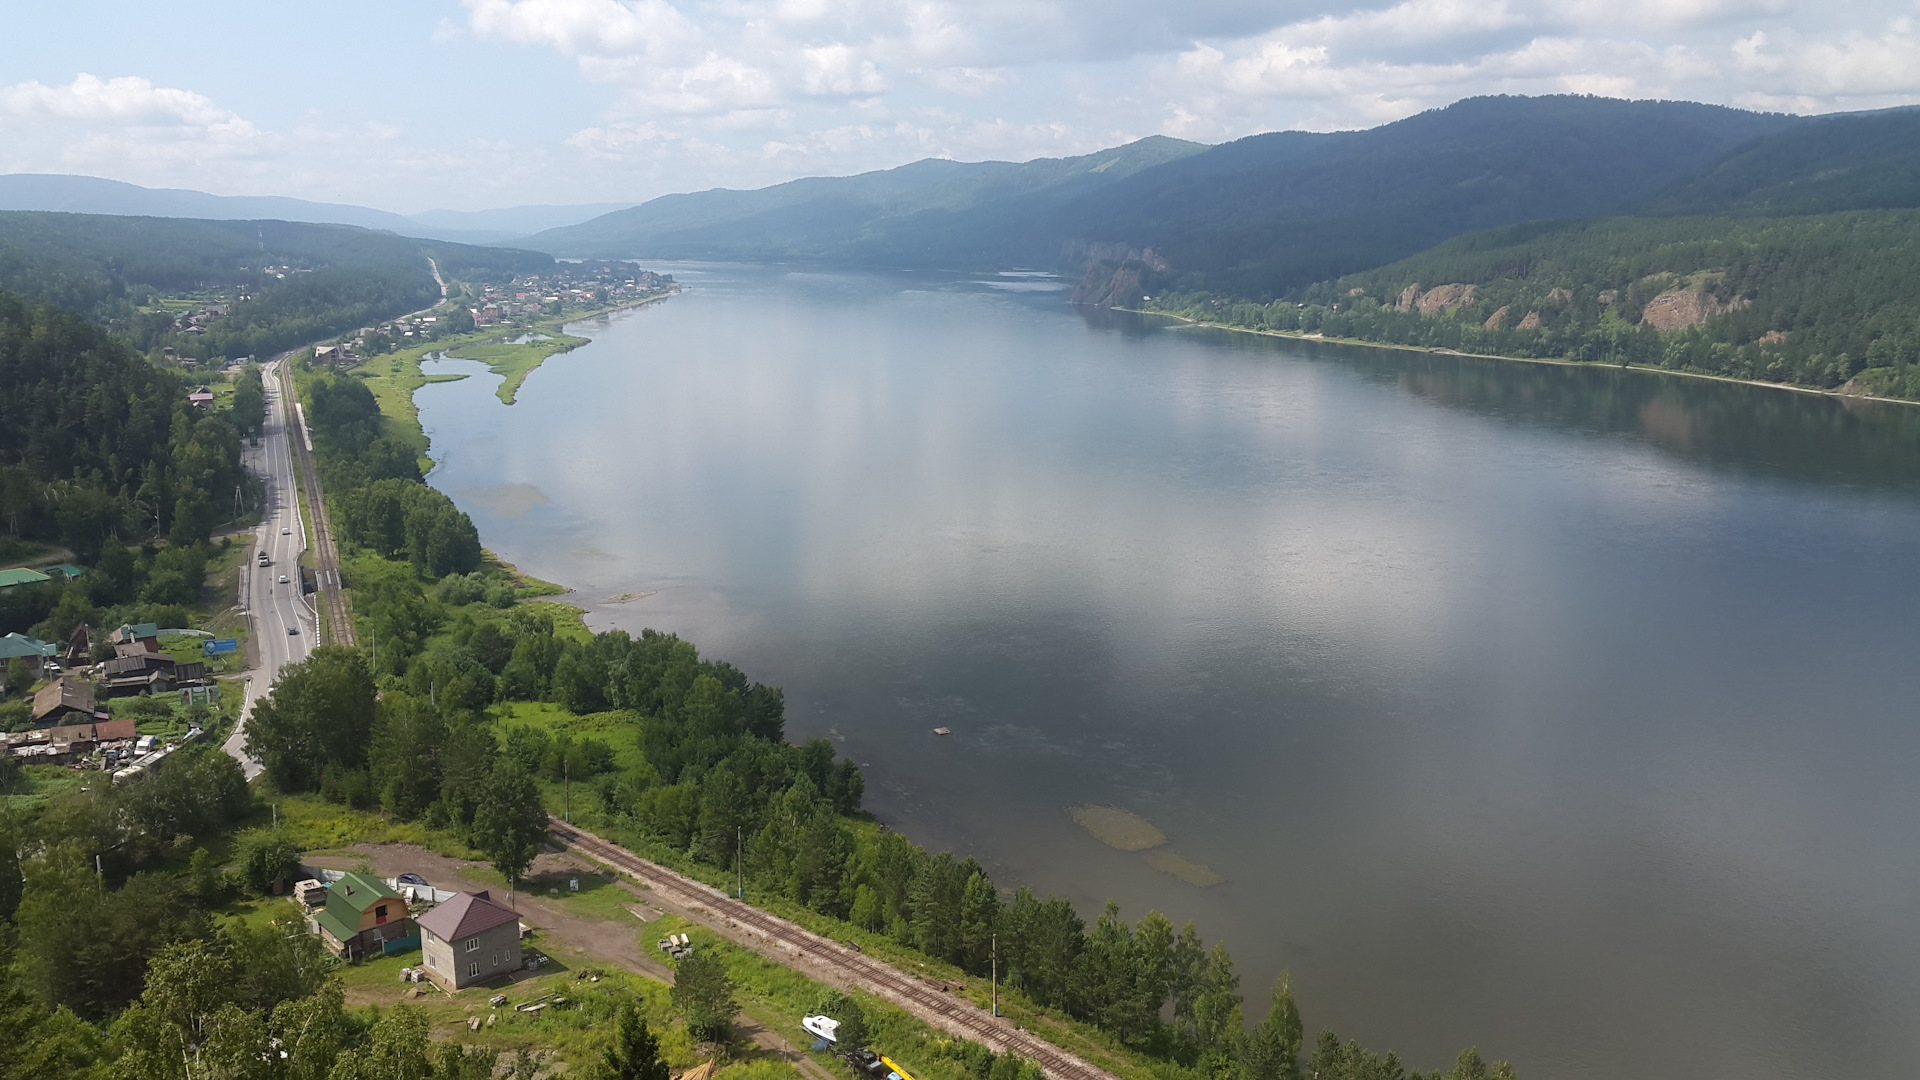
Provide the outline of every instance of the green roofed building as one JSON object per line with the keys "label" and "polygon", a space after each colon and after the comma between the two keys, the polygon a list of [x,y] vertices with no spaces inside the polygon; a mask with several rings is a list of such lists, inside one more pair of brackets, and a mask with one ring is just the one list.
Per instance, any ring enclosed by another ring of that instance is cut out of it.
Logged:
{"label": "green roofed building", "polygon": [[313,926],[333,954],[347,958],[354,958],[379,949],[387,942],[400,940],[417,934],[406,901],[379,879],[356,873],[348,873],[329,887],[326,903],[312,918]]}
{"label": "green roofed building", "polygon": [[50,581],[49,575],[29,568],[14,568],[16,569],[0,570],[0,588]]}
{"label": "green roofed building", "polygon": [[0,663],[16,658],[27,658],[39,661],[55,657],[57,653],[57,645],[15,632],[0,636]]}

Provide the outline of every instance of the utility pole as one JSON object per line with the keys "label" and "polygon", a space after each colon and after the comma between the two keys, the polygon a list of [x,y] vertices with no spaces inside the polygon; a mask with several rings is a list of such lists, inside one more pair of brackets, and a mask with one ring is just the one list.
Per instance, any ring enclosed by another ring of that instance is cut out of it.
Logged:
{"label": "utility pole", "polygon": [[563,755],[563,788],[565,795],[565,812],[564,816],[567,823],[571,823],[570,808],[570,762]]}
{"label": "utility pole", "polygon": [[997,933],[990,936],[990,954],[991,970],[990,993],[991,1013],[992,1017],[998,1017],[997,999]]}
{"label": "utility pole", "polygon": [[743,900],[744,894],[743,845],[743,826],[736,826],[736,835],[737,898]]}

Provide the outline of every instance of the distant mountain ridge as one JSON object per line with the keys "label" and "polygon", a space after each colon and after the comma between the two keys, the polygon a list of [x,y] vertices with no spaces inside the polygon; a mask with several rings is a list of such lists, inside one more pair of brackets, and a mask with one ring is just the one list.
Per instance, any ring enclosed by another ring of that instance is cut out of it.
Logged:
{"label": "distant mountain ridge", "polygon": [[524,206],[476,212],[436,210],[410,216],[355,205],[327,203],[278,196],[220,196],[187,189],[156,189],[113,180],[78,175],[17,173],[0,175],[0,211],[45,211],[122,216],[216,220],[269,220],[346,225],[393,232],[403,236],[475,244],[487,244],[583,220],[627,204],[601,203],[576,206]]}
{"label": "distant mountain ridge", "polygon": [[1063,265],[1074,251],[1151,248],[1178,273],[1203,274],[1212,286],[1249,295],[1265,295],[1389,262],[1461,233],[1530,220],[1615,214],[1712,166],[1733,148],[1784,131],[1798,118],[1693,103],[1558,96],[1473,98],[1366,131],[1328,133],[1278,132],[1211,147],[1153,138],[1095,154],[1022,163],[921,161],[900,168],[845,178],[813,178],[753,191],[716,190],[668,197],[521,241],[556,255],[797,261],[970,269]]}
{"label": "distant mountain ridge", "polygon": [[1649,213],[1682,213],[1805,214],[1920,207],[1920,106],[1813,117],[1800,120],[1779,133],[1738,146],[1709,169],[1653,196],[1639,208]]}
{"label": "distant mountain ridge", "polygon": [[1207,151],[1206,145],[1158,136],[1092,154],[1015,163],[1000,161],[966,163],[934,158],[848,177],[806,178],[756,190],[718,189],[663,197],[577,225],[546,231],[520,241],[525,246],[566,256],[619,257],[634,253],[668,259],[793,260],[920,266],[1007,265],[1052,266],[1059,251],[1047,223],[1076,199],[1146,170]]}

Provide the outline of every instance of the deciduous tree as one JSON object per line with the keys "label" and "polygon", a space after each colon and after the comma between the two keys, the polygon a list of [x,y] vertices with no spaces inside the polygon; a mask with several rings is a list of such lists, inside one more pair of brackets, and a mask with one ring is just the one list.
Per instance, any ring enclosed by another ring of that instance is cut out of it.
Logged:
{"label": "deciduous tree", "polygon": [[507,879],[511,895],[519,877],[531,863],[547,830],[548,818],[537,785],[523,767],[510,758],[502,758],[493,769],[491,777],[479,799],[473,823],[474,843],[486,856],[495,869]]}

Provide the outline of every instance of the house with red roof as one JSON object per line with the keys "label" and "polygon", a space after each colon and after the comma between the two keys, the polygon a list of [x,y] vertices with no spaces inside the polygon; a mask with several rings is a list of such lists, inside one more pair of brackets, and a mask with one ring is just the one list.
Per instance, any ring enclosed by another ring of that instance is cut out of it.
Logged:
{"label": "house with red roof", "polygon": [[426,974],[449,993],[509,974],[522,963],[518,913],[491,899],[488,890],[473,893],[462,892],[414,919],[421,933],[423,960]]}

